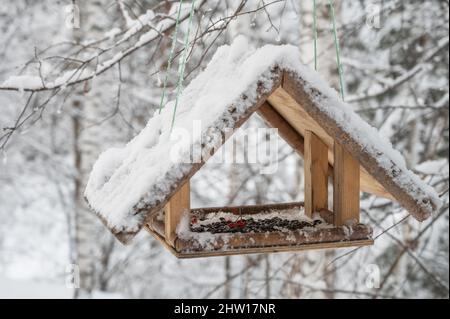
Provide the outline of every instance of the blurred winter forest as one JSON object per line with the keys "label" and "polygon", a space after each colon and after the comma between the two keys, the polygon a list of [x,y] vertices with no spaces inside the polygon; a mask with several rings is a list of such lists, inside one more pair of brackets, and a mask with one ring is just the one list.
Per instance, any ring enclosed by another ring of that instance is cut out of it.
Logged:
{"label": "blurred winter forest", "polygon": [[[375,245],[363,248],[188,260],[177,260],[143,230],[131,246],[121,246],[87,207],[83,195],[89,173],[99,154],[111,146],[123,145],[139,132],[159,106],[169,57],[179,1],[131,0],[14,0],[0,0],[0,94],[0,297],[36,297],[223,298],[449,298],[449,215],[448,211],[449,97],[449,0],[443,0],[334,0],[345,83],[345,98],[361,116],[382,132],[405,157],[410,168],[436,189],[444,202],[444,207],[424,223],[417,223],[398,203],[362,194],[362,220],[374,228]],[[256,48],[265,44],[293,44],[301,50],[304,63],[314,67],[313,0],[198,0],[189,41],[185,86],[204,68],[217,48],[243,33]],[[193,207],[294,201],[303,199],[303,161],[280,139],[278,172],[262,176],[253,164],[208,164],[192,181]],[[317,0],[318,70],[337,90],[339,86],[329,0]],[[182,52],[191,2],[183,1],[187,9],[182,14],[173,67],[168,72],[168,94],[173,99],[178,77],[178,62]],[[79,266],[80,289],[66,288]],[[40,78],[41,83],[14,80],[19,74]],[[166,21],[164,29],[157,29],[156,37],[148,36],[162,20]],[[255,115],[247,125],[258,126],[264,122]]]}

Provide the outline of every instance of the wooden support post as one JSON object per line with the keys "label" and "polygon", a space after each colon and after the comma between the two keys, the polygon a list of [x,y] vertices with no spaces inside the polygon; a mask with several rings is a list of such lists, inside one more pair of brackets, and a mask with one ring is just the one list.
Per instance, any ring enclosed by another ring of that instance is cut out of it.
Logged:
{"label": "wooden support post", "polygon": [[324,209],[328,209],[328,147],[320,138],[311,131],[306,130],[304,138],[305,140],[304,164],[305,174],[305,212],[307,216],[312,217],[313,213]]}
{"label": "wooden support post", "polygon": [[336,226],[342,226],[349,222],[359,222],[360,208],[360,167],[359,162],[346,151],[342,145],[335,141],[334,144],[334,187],[333,191],[334,221]]}
{"label": "wooden support post", "polygon": [[165,207],[165,238],[168,244],[174,246],[176,237],[176,229],[178,225],[185,210],[190,210],[190,184],[188,180],[172,197]]}

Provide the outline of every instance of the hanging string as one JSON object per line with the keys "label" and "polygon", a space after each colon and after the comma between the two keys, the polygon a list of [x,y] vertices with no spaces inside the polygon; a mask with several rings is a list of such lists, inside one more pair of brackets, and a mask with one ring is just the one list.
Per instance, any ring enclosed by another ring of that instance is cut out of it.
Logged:
{"label": "hanging string", "polygon": [[314,44],[314,67],[317,72],[317,24],[316,5],[316,0],[313,0],[313,20]]}
{"label": "hanging string", "polygon": [[340,93],[343,100],[345,99],[344,94],[344,90],[343,69],[341,64],[340,55],[339,39],[338,38],[336,25],[336,21],[334,8],[332,0],[329,0],[329,4],[331,13],[333,26],[334,38],[336,53],[336,57],[337,61],[339,78],[340,86]]}
{"label": "hanging string", "polygon": [[171,67],[175,50],[178,34],[179,24],[181,15],[182,7],[183,0],[180,0],[177,16],[174,33],[172,39],[172,44],[169,56],[166,73],[163,84],[163,90],[160,102],[159,109],[159,113],[161,113],[162,109],[164,106],[164,102],[169,74]]}
{"label": "hanging string", "polygon": [[189,38],[192,26],[193,16],[195,9],[195,4],[196,0],[192,0],[192,3],[190,11],[188,26],[184,41],[184,48],[182,56],[180,59],[179,72],[179,76],[177,86],[177,92],[172,119],[171,128],[171,132],[174,125],[179,98],[181,94],[183,87],[183,82],[184,78],[185,68],[187,62],[189,43]]}

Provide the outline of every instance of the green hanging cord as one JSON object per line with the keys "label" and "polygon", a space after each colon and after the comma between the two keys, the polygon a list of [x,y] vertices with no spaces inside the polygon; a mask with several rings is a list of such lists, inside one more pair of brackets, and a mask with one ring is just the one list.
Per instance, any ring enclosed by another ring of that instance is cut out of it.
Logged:
{"label": "green hanging cord", "polygon": [[163,90],[160,102],[159,109],[159,115],[161,112],[164,104],[164,100],[165,98],[167,85],[169,74],[168,74],[171,68],[172,63],[176,45],[180,19],[181,15],[182,7],[183,0],[180,0],[174,32],[172,40],[172,45],[171,50],[169,56],[166,73],[164,80],[163,86]]}
{"label": "green hanging cord", "polygon": [[338,35],[337,34],[336,21],[334,8],[332,0],[329,0],[329,2],[332,18],[333,25],[334,37],[335,45],[338,70],[340,85],[340,93],[343,100],[344,100],[344,88],[343,71],[340,58],[340,51]]}
{"label": "green hanging cord", "polygon": [[182,56],[180,60],[179,71],[179,76],[177,86],[177,92],[172,119],[171,128],[171,132],[175,122],[176,112],[179,100],[182,91],[185,69],[185,67],[187,62],[189,42],[189,38],[192,26],[193,16],[195,9],[195,4],[196,0],[192,0],[192,2],[189,19],[188,26],[184,41],[184,50]]}
{"label": "green hanging cord", "polygon": [[317,72],[317,24],[316,5],[316,0],[313,0],[313,23],[314,41],[314,67]]}

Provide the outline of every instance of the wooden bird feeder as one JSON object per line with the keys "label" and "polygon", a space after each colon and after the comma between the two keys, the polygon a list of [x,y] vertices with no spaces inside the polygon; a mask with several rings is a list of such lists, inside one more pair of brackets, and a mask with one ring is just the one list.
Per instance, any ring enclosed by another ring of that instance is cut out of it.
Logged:
{"label": "wooden bird feeder", "polygon": [[[388,151],[392,149],[390,145],[380,145],[360,127],[367,124],[357,115],[348,119],[348,125],[343,125],[343,120],[330,111],[336,101],[329,93],[313,85],[301,74],[276,66],[265,71],[265,78],[271,78],[270,85],[259,82],[250,88],[253,92],[245,92],[238,97],[243,104],[249,96],[257,95],[257,99],[241,113],[232,104],[225,109],[223,118],[233,117],[234,121],[227,122],[228,128],[238,129],[256,111],[270,127],[277,128],[280,136],[299,154],[304,157],[305,203],[292,203],[234,207],[190,208],[190,179],[203,165],[206,161],[186,165],[182,175],[174,177],[167,192],[157,201],[136,203],[134,216],[140,216],[137,226],[132,229],[110,227],[107,214],[90,202],[92,207],[102,218],[105,223],[122,242],[126,243],[143,227],[177,257],[184,258],[241,254],[296,251],[309,249],[332,248],[369,245],[373,244],[371,228],[360,223],[360,193],[365,192],[398,201],[419,221],[426,219],[439,204],[434,193],[423,186],[413,173],[399,166]],[[287,225],[286,221],[273,218],[273,212],[282,214],[288,211],[302,211],[311,222],[294,222],[292,229],[273,226],[279,223]],[[191,236],[180,236],[177,230],[183,222],[190,228]],[[208,218],[225,214],[232,218],[221,220],[216,218],[215,226],[205,224]],[[333,205],[328,207],[329,181],[332,181]],[[204,230],[214,226],[220,230],[213,233]],[[203,232],[196,232],[196,223],[202,224]],[[349,106],[339,102],[347,108],[343,112],[349,117]],[[253,226],[265,224],[261,232]],[[224,135],[221,144],[229,137]],[[214,149],[206,149],[211,155]],[[265,213],[269,217],[264,220]]]}

